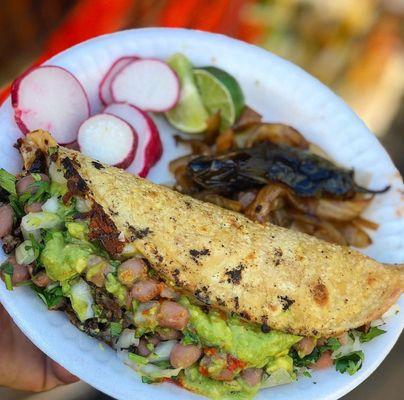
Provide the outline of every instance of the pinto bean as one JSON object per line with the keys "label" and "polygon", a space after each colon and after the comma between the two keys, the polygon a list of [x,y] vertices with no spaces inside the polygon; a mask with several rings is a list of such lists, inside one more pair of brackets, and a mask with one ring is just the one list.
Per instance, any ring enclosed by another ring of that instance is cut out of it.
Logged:
{"label": "pinto bean", "polygon": [[25,266],[18,264],[14,256],[10,256],[5,262],[6,262],[10,263],[13,267],[13,271],[12,280],[11,278],[13,285],[14,285],[21,282],[26,281],[30,279],[30,275],[27,266]]}
{"label": "pinto bean", "polygon": [[152,336],[148,338],[147,337],[148,342],[154,345],[155,346],[159,343],[160,343],[161,340],[158,334],[156,334]]}
{"label": "pinto bean", "polygon": [[36,286],[41,287],[46,287],[51,281],[50,279],[46,274],[44,271],[40,272],[36,275],[32,277],[32,281]]}
{"label": "pinto bean", "polygon": [[[16,187],[17,194],[20,196],[24,193],[29,192],[27,193],[33,194],[38,190],[34,187],[30,187],[35,181],[34,177],[31,175],[27,175],[22,178],[17,182]],[[49,177],[47,175],[43,174],[39,174],[41,178],[41,181],[49,181]]]}
{"label": "pinto bean", "polygon": [[213,379],[221,381],[230,381],[234,379],[235,375],[236,374],[228,369],[223,369],[221,372],[214,376],[212,376]]}
{"label": "pinto bean", "polygon": [[120,265],[117,272],[118,280],[123,284],[131,288],[135,282],[141,279],[145,279],[147,276],[147,267],[143,260],[136,258],[132,258],[127,260]]}
{"label": "pinto bean", "polygon": [[258,385],[261,381],[263,372],[262,369],[256,368],[247,368],[241,372],[241,376],[244,381],[250,386],[252,387]]}
{"label": "pinto bean", "polygon": [[324,369],[331,367],[333,363],[333,361],[331,357],[331,352],[329,351],[325,351],[316,362],[309,367],[315,370],[319,370]]}
{"label": "pinto bean", "polygon": [[303,357],[309,354],[313,351],[316,344],[316,340],[314,338],[310,337],[303,337],[299,342],[294,345],[294,348],[299,352],[299,356]]}
{"label": "pinto bean", "polygon": [[200,357],[202,353],[200,348],[194,345],[188,345],[176,344],[173,348],[170,355],[170,361],[171,365],[175,368],[187,368],[196,362]]}
{"label": "pinto bean", "polygon": [[187,309],[181,305],[172,301],[166,300],[162,302],[159,314],[158,315],[158,319],[160,326],[164,327],[173,328],[179,330],[185,328],[189,320],[189,313]]}
{"label": "pinto bean", "polygon": [[13,226],[13,217],[14,215],[12,207],[9,205],[3,205],[1,206],[0,207],[0,238],[2,238],[10,234],[11,234]]}
{"label": "pinto bean", "polygon": [[182,337],[182,333],[179,331],[174,329],[168,328],[163,328],[158,330],[158,335],[161,340],[178,340]]}
{"label": "pinto bean", "polygon": [[151,352],[147,347],[148,342],[143,338],[141,338],[137,347],[137,354],[144,357],[147,357]]}
{"label": "pinto bean", "polygon": [[174,300],[178,299],[180,297],[178,293],[176,292],[171,288],[166,285],[165,284],[162,288],[160,295],[161,297]]}
{"label": "pinto bean", "polygon": [[31,204],[27,204],[24,206],[24,210],[26,214],[31,213],[41,212],[42,211],[42,207],[44,203],[42,202],[35,202]]}
{"label": "pinto bean", "polygon": [[134,284],[131,290],[131,297],[141,302],[146,302],[151,300],[155,298],[159,294],[161,290],[161,286],[159,282],[152,280],[143,280],[145,281],[140,281]]}

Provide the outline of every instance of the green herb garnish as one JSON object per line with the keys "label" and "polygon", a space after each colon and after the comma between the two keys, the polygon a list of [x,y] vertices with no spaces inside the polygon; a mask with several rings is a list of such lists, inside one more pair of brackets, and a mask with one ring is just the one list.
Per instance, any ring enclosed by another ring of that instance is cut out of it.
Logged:
{"label": "green herb garnish", "polygon": [[[20,202],[24,204],[28,204],[29,205],[37,202],[41,202],[47,200],[50,196],[50,183],[47,181],[40,181],[41,177],[37,174],[32,174],[35,180],[35,181],[27,187],[28,191],[22,194],[19,198]],[[29,192],[34,190],[34,193]],[[39,180],[36,179],[39,177]]]}
{"label": "green herb garnish", "polygon": [[322,353],[328,350],[335,351],[341,347],[341,345],[340,341],[336,338],[330,337],[332,338],[327,339],[326,343],[322,346],[320,346],[320,352]]}
{"label": "green herb garnish", "polygon": [[381,329],[377,327],[371,327],[368,332],[364,333],[361,333],[360,337],[359,338],[361,343],[363,343],[368,342],[376,337],[386,333],[386,331]]}
{"label": "green herb garnish", "polygon": [[9,199],[10,206],[11,206],[14,212],[14,224],[16,221],[16,219],[22,218],[25,214],[23,206],[20,202],[17,196],[18,195],[10,195],[8,199]]}
{"label": "green herb garnish", "polygon": [[152,379],[146,376],[143,376],[141,377],[142,383],[151,384],[154,382]]}
{"label": "green herb garnish", "polygon": [[0,187],[2,188],[10,194],[15,196],[17,195],[16,190],[16,177],[5,170],[1,168],[0,169]]}
{"label": "green herb garnish", "polygon": [[63,294],[61,286],[57,286],[49,289],[47,288],[43,289],[38,287],[32,284],[32,288],[34,291],[41,299],[47,306],[50,309],[55,307],[60,304],[63,298]]}
{"label": "green herb garnish", "polygon": [[200,340],[198,335],[195,333],[188,330],[184,330],[183,333],[182,343],[183,345],[187,345],[191,344],[194,345],[198,345],[200,344]]}
{"label": "green herb garnish", "polygon": [[336,370],[342,373],[348,372],[349,376],[355,374],[361,367],[364,359],[364,355],[363,351],[356,351],[343,356],[335,360],[335,364]]}
{"label": "green herb garnish", "polygon": [[120,335],[122,331],[122,326],[120,323],[116,322],[111,322],[110,325],[110,333],[111,337],[116,337]]}
{"label": "green herb garnish", "polygon": [[295,349],[291,349],[290,354],[290,355],[293,359],[293,362],[294,366],[299,367],[307,367],[316,362],[320,357],[322,353],[318,347],[315,347],[313,351],[308,355],[307,355],[302,358],[299,357],[298,353]]}
{"label": "green herb garnish", "polygon": [[3,274],[4,280],[7,290],[11,291],[13,290],[12,275],[13,277],[14,268],[12,264],[8,262],[4,262],[4,263],[0,265],[0,272],[4,273]]}

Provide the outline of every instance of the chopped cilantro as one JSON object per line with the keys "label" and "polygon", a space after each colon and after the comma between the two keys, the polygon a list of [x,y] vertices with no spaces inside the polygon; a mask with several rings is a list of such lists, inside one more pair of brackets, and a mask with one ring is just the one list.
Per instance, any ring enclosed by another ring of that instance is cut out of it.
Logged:
{"label": "chopped cilantro", "polygon": [[183,334],[182,343],[184,345],[190,345],[188,344],[198,345],[200,344],[200,340],[198,335],[195,333],[188,330],[184,330]]}
{"label": "chopped cilantro", "polygon": [[12,194],[8,197],[10,205],[13,209],[14,213],[14,217],[17,219],[23,217],[25,213],[23,207],[20,202],[17,196]]}
{"label": "chopped cilantro", "polygon": [[0,265],[0,271],[4,273],[4,274],[13,275],[14,269],[13,265],[9,262],[8,263],[7,261]]}
{"label": "chopped cilantro", "polygon": [[341,347],[341,344],[337,338],[330,337],[332,338],[328,338],[324,346],[323,344],[320,348],[320,352],[322,353],[328,350],[335,351]]}
{"label": "chopped cilantro", "polygon": [[32,284],[32,288],[41,299],[47,306],[50,309],[55,307],[59,305],[63,298],[63,294],[61,286],[57,286],[49,289],[47,288],[43,289],[38,287]]}
{"label": "chopped cilantro", "polygon": [[299,367],[305,367],[309,366],[317,361],[320,357],[322,353],[318,347],[315,347],[313,351],[308,355],[307,355],[302,358],[299,357],[298,353],[295,349],[291,349],[290,354],[290,355],[293,359],[293,362],[294,366]]}
{"label": "chopped cilantro", "polygon": [[38,258],[40,255],[45,246],[41,243],[36,240],[33,234],[29,234],[29,239],[31,243],[28,247],[28,249],[26,250],[32,249],[34,252],[35,258]]}
{"label": "chopped cilantro", "polygon": [[142,379],[142,383],[151,384],[154,382],[152,379],[146,376],[142,376],[141,381]]}
{"label": "chopped cilantro", "polygon": [[[30,205],[36,202],[40,202],[44,201],[50,197],[50,182],[46,181],[37,180],[35,176],[36,174],[32,174],[35,180],[32,184],[27,187],[31,190],[35,189],[35,192],[31,194],[29,191],[22,194],[19,198],[21,203]],[[39,178],[40,180],[40,176],[38,174]]]}
{"label": "chopped cilantro", "polygon": [[348,372],[349,376],[355,374],[361,367],[364,359],[364,355],[363,351],[356,351],[343,356],[335,360],[335,364],[336,370],[342,373]]}
{"label": "chopped cilantro", "polygon": [[0,187],[2,188],[10,194],[15,196],[17,195],[16,190],[16,177],[5,170],[1,168],[0,169]]}
{"label": "chopped cilantro", "polygon": [[110,333],[111,337],[115,337],[119,336],[122,331],[122,326],[120,323],[116,322],[111,322],[110,325]]}
{"label": "chopped cilantro", "polygon": [[12,277],[14,270],[14,268],[12,264],[8,262],[4,262],[4,263],[0,265],[0,272],[4,273],[3,274],[4,280],[7,290],[12,291],[13,289]]}
{"label": "chopped cilantro", "polygon": [[361,343],[369,342],[370,341],[376,337],[386,333],[386,331],[381,329],[377,327],[371,327],[368,332],[364,333],[361,333],[360,338],[359,338]]}
{"label": "chopped cilantro", "polygon": [[309,378],[313,378],[312,377],[311,373],[307,370],[306,369],[303,373],[303,375]]}

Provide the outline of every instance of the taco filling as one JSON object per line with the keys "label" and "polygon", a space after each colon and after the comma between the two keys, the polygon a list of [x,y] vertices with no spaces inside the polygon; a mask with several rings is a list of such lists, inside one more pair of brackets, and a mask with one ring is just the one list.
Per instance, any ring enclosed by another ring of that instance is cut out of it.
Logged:
{"label": "taco filling", "polygon": [[[338,371],[353,374],[362,366],[363,354],[359,344],[385,332],[377,327],[363,326],[358,330],[350,329],[334,335],[323,335],[321,331],[303,335],[293,329],[293,322],[288,322],[290,329],[273,329],[270,320],[258,322],[244,312],[235,312],[245,301],[242,294],[234,297],[234,308],[227,307],[225,301],[218,296],[214,299],[207,286],[192,290],[181,280],[184,266],[173,269],[169,279],[162,273],[154,258],[145,256],[135,244],[151,235],[151,229],[128,226],[131,237],[118,229],[114,221],[117,210],[108,209],[97,203],[89,180],[82,177],[78,171],[79,159],[62,155],[59,147],[52,145],[52,137],[36,132],[19,144],[25,165],[25,171],[17,177],[1,170],[1,235],[8,258],[0,267],[3,279],[10,290],[22,284],[30,286],[50,309],[64,311],[73,324],[85,333],[101,340],[113,347],[124,362],[138,372],[146,383],[169,381],[195,392],[217,399],[251,399],[260,388],[293,382],[301,374],[310,375],[309,370],[334,365]],[[190,252],[191,262],[202,269],[204,259],[211,250],[201,248]],[[227,282],[237,288],[246,267],[225,272]],[[286,319],[290,317],[295,300],[286,296],[280,299],[280,312]],[[108,174],[109,168],[95,161],[90,161],[96,170]],[[159,249],[152,249],[157,259],[163,262]],[[44,138],[48,140],[48,145],[44,147]]]}

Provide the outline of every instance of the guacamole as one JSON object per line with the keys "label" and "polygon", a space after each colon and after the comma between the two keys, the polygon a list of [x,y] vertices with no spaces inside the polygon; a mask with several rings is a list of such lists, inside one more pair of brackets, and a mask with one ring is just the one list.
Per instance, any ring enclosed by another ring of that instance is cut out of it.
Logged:
{"label": "guacamole", "polygon": [[120,305],[124,305],[126,300],[127,294],[127,290],[118,280],[112,273],[109,273],[106,278],[105,287],[105,289],[115,297],[118,301]]}
{"label": "guacamole", "polygon": [[68,280],[84,271],[87,266],[88,259],[92,252],[93,251],[91,245],[85,243],[75,244],[66,243],[62,232],[55,232],[51,234],[51,238],[46,242],[45,247],[41,254],[40,259],[45,268],[47,275],[53,280],[62,282]]}
{"label": "guacamole", "polygon": [[258,325],[246,323],[234,315],[226,320],[217,311],[212,310],[206,315],[199,306],[192,305],[186,297],[182,297],[179,303],[188,308],[190,315],[190,323],[204,344],[221,348],[226,352],[245,362],[251,367],[262,367],[275,358],[286,355],[289,351],[290,347],[301,339],[299,336],[288,334],[273,330],[268,333],[263,333]]}
{"label": "guacamole", "polygon": [[242,379],[239,379],[228,382],[217,381],[201,375],[196,367],[192,367],[186,369],[179,377],[180,384],[187,389],[199,394],[206,396],[212,399],[229,400],[247,400],[252,399],[260,388],[260,386],[251,387],[244,383]]}

